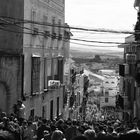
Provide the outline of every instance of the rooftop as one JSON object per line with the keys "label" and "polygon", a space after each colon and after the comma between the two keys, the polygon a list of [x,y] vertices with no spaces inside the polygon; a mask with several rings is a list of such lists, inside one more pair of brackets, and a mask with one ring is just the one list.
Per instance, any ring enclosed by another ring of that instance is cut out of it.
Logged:
{"label": "rooftop", "polygon": [[105,77],[97,74],[95,74],[92,72],[88,70],[85,70],[84,68],[84,74],[88,76],[91,75],[95,77],[100,79],[101,80],[105,80]]}

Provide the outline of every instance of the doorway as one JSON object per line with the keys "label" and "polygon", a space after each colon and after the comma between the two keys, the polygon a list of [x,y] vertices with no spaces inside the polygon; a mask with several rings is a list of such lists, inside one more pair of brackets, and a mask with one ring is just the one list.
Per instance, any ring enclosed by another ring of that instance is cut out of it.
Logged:
{"label": "doorway", "polygon": [[53,120],[53,100],[51,100],[50,103],[50,120]]}
{"label": "doorway", "polygon": [[7,91],[5,86],[1,81],[0,84],[0,100],[1,98],[0,105],[0,111],[2,111],[7,113],[8,111],[8,100],[6,99],[8,99],[7,95]]}

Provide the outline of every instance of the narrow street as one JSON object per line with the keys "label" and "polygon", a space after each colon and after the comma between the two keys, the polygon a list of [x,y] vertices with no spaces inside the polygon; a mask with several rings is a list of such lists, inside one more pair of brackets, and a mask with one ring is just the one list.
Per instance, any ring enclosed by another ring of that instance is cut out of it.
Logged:
{"label": "narrow street", "polygon": [[119,140],[130,138],[136,140],[140,138],[140,51],[139,47],[140,37],[140,0],[109,0],[105,2],[101,1],[91,0],[84,1],[78,0],[72,0],[68,1],[62,0],[1,0],[0,3],[0,140],[92,140],[97,139],[102,140],[106,139]]}

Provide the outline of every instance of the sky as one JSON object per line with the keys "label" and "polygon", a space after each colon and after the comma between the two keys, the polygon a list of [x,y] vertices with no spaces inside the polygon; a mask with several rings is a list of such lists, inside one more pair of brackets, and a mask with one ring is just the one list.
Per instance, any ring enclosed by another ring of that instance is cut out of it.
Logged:
{"label": "sky", "polygon": [[[78,27],[92,29],[105,29],[121,31],[133,31],[135,25],[137,20],[137,11],[134,7],[134,0],[83,0],[65,0],[65,22],[69,24],[70,27]],[[73,36],[72,38],[87,40],[94,41],[111,42],[124,43],[124,38],[130,34],[113,34],[109,33],[93,32],[88,32],[76,30],[71,30]],[[92,50],[96,49],[111,50],[123,50],[118,48],[118,44],[114,44],[108,43],[110,44],[104,43],[91,43],[79,41],[71,40],[71,48],[86,50],[88,49]],[[83,45],[78,45],[81,44]]]}

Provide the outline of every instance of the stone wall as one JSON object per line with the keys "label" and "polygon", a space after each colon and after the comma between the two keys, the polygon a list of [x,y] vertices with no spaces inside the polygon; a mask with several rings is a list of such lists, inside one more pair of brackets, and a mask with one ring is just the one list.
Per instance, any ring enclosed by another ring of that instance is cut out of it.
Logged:
{"label": "stone wall", "polygon": [[0,109],[5,112],[10,113],[13,111],[13,106],[16,102],[17,100],[22,98],[22,57],[20,56],[4,55],[0,55]]}

